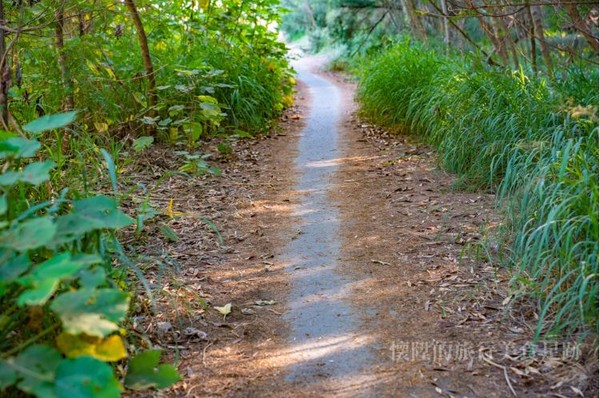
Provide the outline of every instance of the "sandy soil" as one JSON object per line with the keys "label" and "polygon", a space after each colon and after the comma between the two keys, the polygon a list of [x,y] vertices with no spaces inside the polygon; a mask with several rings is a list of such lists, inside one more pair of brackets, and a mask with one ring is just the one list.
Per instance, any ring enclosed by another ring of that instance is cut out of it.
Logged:
{"label": "sandy soil", "polygon": [[[342,129],[342,154],[329,198],[338,205],[341,218],[341,272],[349,281],[353,291],[347,302],[361,319],[360,331],[374,356],[369,379],[344,381],[331,390],[327,378],[299,388],[285,381],[287,363],[281,353],[289,349],[289,326],[284,320],[291,277],[278,260],[287,244],[298,235],[298,218],[293,212],[300,199],[294,189],[297,177],[293,163],[310,100],[303,84],[299,85],[296,105],[283,116],[279,127],[268,138],[232,142],[233,156],[220,159],[223,177],[191,179],[174,175],[157,184],[164,170],[172,169],[178,162],[167,149],[156,148],[147,155],[154,172],[132,168],[151,191],[150,201],[163,210],[173,198],[172,211],[150,224],[138,244],[141,254],[162,260],[141,265],[154,289],[156,312],[143,290],[137,300],[134,330],[148,346],[162,347],[177,364],[184,380],[168,391],[154,392],[153,396],[180,397],[267,397],[374,396],[399,397],[568,397],[597,395],[597,353],[569,343],[539,344],[531,357],[532,313],[511,304],[507,272],[490,264],[484,252],[497,250],[485,237],[499,221],[491,195],[453,191],[454,177],[439,170],[431,149],[391,135],[357,118],[353,99],[354,85],[342,76],[323,73],[340,87],[346,100]],[[181,239],[165,246],[159,232],[161,223],[170,226]],[[203,218],[213,220],[225,242],[220,243]],[[225,317],[213,308],[232,303],[232,312]],[[217,154],[213,144],[207,144],[201,151]]]}

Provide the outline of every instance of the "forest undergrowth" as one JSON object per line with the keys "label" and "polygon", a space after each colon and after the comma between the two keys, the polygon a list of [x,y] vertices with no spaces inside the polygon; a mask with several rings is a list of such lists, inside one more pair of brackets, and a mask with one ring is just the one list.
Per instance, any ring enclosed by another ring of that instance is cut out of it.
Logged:
{"label": "forest undergrowth", "polygon": [[[45,0],[24,2],[0,2],[0,130],[0,259],[0,389],[2,396],[73,397],[119,397],[123,391],[167,388],[181,378],[172,364],[160,364],[161,352],[132,329],[132,317],[138,312],[156,312],[154,297],[157,288],[146,279],[145,264],[161,262],[138,255],[136,246],[160,216],[175,217],[172,201],[160,208],[151,199],[154,190],[170,178],[219,178],[220,170],[204,146],[207,141],[217,148],[218,157],[228,157],[232,151],[232,141],[270,132],[273,121],[292,101],[293,79],[285,57],[286,49],[271,26],[279,20],[278,2],[166,2]],[[173,170],[163,171],[150,186],[135,180],[135,175],[125,175],[151,145],[170,146],[179,164]],[[176,233],[161,222],[159,231],[165,241],[178,240]],[[210,232],[219,234],[217,226],[208,219],[203,220]]]}

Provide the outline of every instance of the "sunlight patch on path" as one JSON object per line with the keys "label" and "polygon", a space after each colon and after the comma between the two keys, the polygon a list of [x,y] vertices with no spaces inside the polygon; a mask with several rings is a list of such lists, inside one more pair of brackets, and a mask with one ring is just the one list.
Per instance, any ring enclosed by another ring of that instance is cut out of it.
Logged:
{"label": "sunlight patch on path", "polygon": [[296,188],[301,202],[294,207],[294,214],[301,219],[300,231],[287,247],[280,261],[287,263],[286,270],[290,273],[292,284],[288,305],[289,311],[283,316],[291,324],[290,349],[274,354],[279,362],[286,367],[286,381],[295,385],[311,385],[322,383],[339,388],[345,386],[345,380],[364,381],[361,396],[369,396],[365,389],[369,390],[370,381],[368,370],[374,360],[368,346],[371,342],[369,337],[356,334],[361,322],[349,303],[353,281],[340,271],[340,219],[338,209],[339,204],[330,200],[329,195],[338,166],[348,160],[341,157],[338,135],[342,98],[337,88],[328,81],[309,72],[300,65],[296,65],[300,79],[309,87],[312,100],[311,110],[306,122],[306,126],[300,138],[296,165],[299,176]]}

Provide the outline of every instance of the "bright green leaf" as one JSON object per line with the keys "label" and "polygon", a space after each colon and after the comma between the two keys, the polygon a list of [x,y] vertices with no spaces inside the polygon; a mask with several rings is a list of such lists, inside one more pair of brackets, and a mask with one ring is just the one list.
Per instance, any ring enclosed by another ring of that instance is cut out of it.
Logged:
{"label": "bright green leaf", "polygon": [[78,238],[85,234],[96,230],[111,229],[119,229],[132,224],[134,220],[126,215],[117,208],[117,203],[113,200],[105,196],[97,196],[90,198],[84,199],[73,203],[73,209],[72,213],[58,217],[56,221],[58,229],[56,239],[56,243],[61,243]]}
{"label": "bright green leaf", "polygon": [[50,179],[49,172],[55,165],[52,161],[46,161],[44,162],[38,162],[32,163],[24,167],[22,171],[9,171],[0,175],[0,185],[5,186],[10,186],[15,184],[18,182],[25,182],[34,185],[38,185]]}
{"label": "bright green leaf", "polygon": [[146,101],[142,93],[136,92],[135,93],[134,91],[133,96],[136,102],[145,108],[147,105]]}
{"label": "bright green leaf", "polygon": [[31,133],[36,134],[46,131],[60,128],[64,127],[72,123],[75,119],[79,111],[68,111],[70,112],[59,113],[50,115],[46,115],[31,122],[22,127],[24,130]]}
{"label": "bright green leaf", "polygon": [[53,348],[43,345],[34,345],[27,348],[15,358],[11,358],[7,360],[8,365],[12,367],[17,373],[20,380],[17,385],[19,389],[42,398],[51,398],[56,397],[53,393],[53,383],[56,370],[60,363],[63,359],[61,354]]}
{"label": "bright green leaf", "polygon": [[59,279],[54,278],[41,281],[35,284],[31,289],[27,290],[19,295],[17,299],[17,303],[19,306],[28,305],[44,305],[49,299],[58,287],[59,283]]}
{"label": "bright green leaf", "polygon": [[176,370],[173,366],[164,364],[159,366],[159,361],[161,352],[156,350],[149,350],[139,354],[129,362],[128,372],[125,379],[125,385],[129,388],[136,390],[144,389],[153,387],[160,389],[168,387],[180,380],[180,377]]}
{"label": "bright green leaf", "polygon": [[105,270],[101,267],[96,267],[91,269],[82,269],[79,274],[80,282],[81,286],[85,288],[92,289],[97,287],[103,284],[106,280],[106,274]]}
{"label": "bright green leaf", "polygon": [[0,390],[4,390],[6,388],[16,383],[17,379],[17,374],[15,370],[6,362],[0,359]]}
{"label": "bright green leaf", "polygon": [[80,290],[64,293],[55,298],[51,305],[51,309],[59,315],[63,323],[63,327],[66,332],[73,334],[85,333],[91,336],[105,337],[119,328],[117,323],[123,320],[127,312],[129,303],[129,295],[116,289],[80,289]]}
{"label": "bright green leaf", "polygon": [[5,215],[8,209],[8,205],[6,195],[7,194],[0,196],[0,215]]}
{"label": "bright green leaf", "polygon": [[0,130],[0,141],[3,141],[10,138],[17,137],[19,136],[16,133],[7,131],[5,130]]}
{"label": "bright green leaf", "polygon": [[31,274],[33,281],[41,280],[49,278],[63,278],[72,275],[82,267],[81,263],[74,261],[71,257],[70,253],[63,253],[36,266]]}
{"label": "bright green leaf", "polygon": [[120,385],[114,376],[111,367],[105,363],[90,357],[80,357],[80,358],[64,360],[56,370],[56,395],[60,398],[116,398],[120,397]]}
{"label": "bright green leaf", "polygon": [[13,282],[29,268],[30,262],[29,258],[27,253],[20,254],[19,256],[15,256],[12,252],[10,256],[2,256],[2,262],[0,265],[0,283],[4,283],[7,284]]}
{"label": "bright green leaf", "polygon": [[8,157],[21,158],[25,158],[34,156],[40,148],[41,144],[37,141],[33,140],[29,140],[21,137],[15,137],[0,141],[0,160]]}
{"label": "bright green leaf", "polygon": [[81,268],[82,264],[77,262],[72,259],[69,253],[63,253],[48,260],[36,266],[33,271],[19,280],[20,284],[30,288],[21,294],[17,300],[17,305],[44,305],[58,287],[59,282],[63,279],[71,276]]}
{"label": "bright green leaf", "polygon": [[21,175],[21,173],[16,171],[8,171],[0,175],[0,185],[3,186],[11,186],[17,183],[18,182]]}
{"label": "bright green leaf", "polygon": [[154,137],[150,136],[143,136],[138,138],[133,141],[132,147],[136,152],[140,152],[147,148],[151,146],[154,141]]}
{"label": "bright green leaf", "polygon": [[38,248],[44,246],[52,240],[56,231],[56,226],[52,221],[52,217],[39,217],[18,224],[11,228],[4,231],[0,234],[0,247],[6,247],[21,251]]}
{"label": "bright green leaf", "polygon": [[54,162],[50,161],[43,162],[36,162],[25,166],[21,173],[19,180],[36,186],[43,182],[48,181],[50,177],[49,174],[50,170],[55,166]]}
{"label": "bright green leaf", "polygon": [[201,124],[196,122],[192,122],[194,123],[189,123],[187,124],[185,129],[191,138],[194,143],[196,141],[201,137],[203,129]]}

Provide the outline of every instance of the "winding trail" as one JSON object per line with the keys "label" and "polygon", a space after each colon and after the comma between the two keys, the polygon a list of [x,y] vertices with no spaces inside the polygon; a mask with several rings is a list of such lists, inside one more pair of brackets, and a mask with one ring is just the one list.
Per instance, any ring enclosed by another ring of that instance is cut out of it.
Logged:
{"label": "winding trail", "polygon": [[[492,195],[452,190],[456,178],[438,169],[433,151],[357,118],[353,84],[340,75],[317,71],[323,60],[307,57],[294,62],[300,82],[295,106],[284,115],[280,132],[267,138],[241,144],[234,160],[224,174],[229,178],[211,182],[205,211],[219,209],[226,214],[229,230],[223,232],[232,246],[212,253],[199,273],[197,259],[191,255],[182,285],[189,285],[193,277],[214,306],[233,302],[233,311],[225,319],[216,311],[206,311],[190,325],[206,330],[210,341],[199,340],[182,354],[181,368],[188,376],[171,398],[233,397],[237,398],[390,397],[433,398],[443,397],[502,398],[513,396],[535,398],[556,380],[522,376],[528,370],[515,361],[528,339],[519,322],[506,315],[504,303],[509,294],[507,273],[493,266],[466,245],[482,240],[488,226],[499,222]],[[196,192],[182,179],[182,203],[198,204]],[[206,236],[191,216],[180,228]],[[178,250],[186,254],[197,249],[184,246]]]}
{"label": "winding trail", "polygon": [[290,344],[292,348],[287,355],[287,361],[293,363],[286,378],[287,382],[307,384],[326,377],[332,385],[337,378],[358,380],[372,361],[371,352],[366,348],[364,338],[357,333],[360,320],[347,302],[350,296],[351,279],[339,272],[340,244],[340,216],[338,210],[339,204],[331,200],[329,195],[341,155],[338,127],[342,110],[341,94],[337,87],[329,81],[310,72],[307,67],[300,64],[296,67],[299,79],[308,86],[312,101],[309,115],[299,141],[298,152],[295,164],[299,174],[296,190],[301,195],[300,204],[293,210],[302,222],[297,236],[286,248],[282,257],[290,274],[291,288],[287,313],[285,319],[289,321],[291,329]]}

